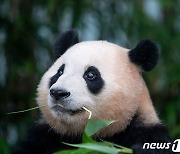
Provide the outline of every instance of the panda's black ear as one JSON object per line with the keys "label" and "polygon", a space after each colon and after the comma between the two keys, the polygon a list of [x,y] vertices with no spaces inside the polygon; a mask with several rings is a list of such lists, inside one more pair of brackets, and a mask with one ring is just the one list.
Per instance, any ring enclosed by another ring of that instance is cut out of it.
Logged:
{"label": "panda's black ear", "polygon": [[149,71],[153,69],[156,65],[158,61],[159,57],[159,52],[157,47],[152,41],[145,39],[146,40],[141,40],[134,49],[133,49],[129,51],[129,55],[130,61],[134,63],[140,67],[144,71]]}
{"label": "panda's black ear", "polygon": [[58,58],[66,52],[66,50],[75,44],[79,42],[78,34],[77,31],[72,29],[73,30],[70,30],[65,32],[61,35],[60,36],[57,40],[55,44],[54,51],[55,53],[54,54],[56,60]]}

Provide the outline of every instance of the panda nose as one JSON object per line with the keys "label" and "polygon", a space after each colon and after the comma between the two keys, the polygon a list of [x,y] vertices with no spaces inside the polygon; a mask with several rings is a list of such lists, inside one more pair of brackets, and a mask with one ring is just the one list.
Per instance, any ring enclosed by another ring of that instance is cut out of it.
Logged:
{"label": "panda nose", "polygon": [[53,99],[57,100],[64,99],[70,96],[70,92],[67,91],[63,89],[50,89],[50,94]]}

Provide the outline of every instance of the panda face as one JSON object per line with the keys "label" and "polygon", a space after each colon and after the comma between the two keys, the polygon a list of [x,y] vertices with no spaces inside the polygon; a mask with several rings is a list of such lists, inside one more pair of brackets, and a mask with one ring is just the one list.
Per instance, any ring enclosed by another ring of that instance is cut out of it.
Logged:
{"label": "panda face", "polygon": [[138,120],[141,125],[151,125],[160,122],[153,107],[147,88],[141,75],[141,71],[149,71],[154,68],[157,63],[158,57],[158,51],[156,45],[152,42],[148,40],[141,40],[134,49],[129,50],[105,41],[90,41],[78,43],[79,41],[77,31],[71,30],[64,33],[57,41],[55,45],[55,56],[57,60],[55,62],[43,76],[37,90],[37,101],[42,113],[42,118],[40,122],[48,123],[54,130],[62,134],[73,134],[82,133],[88,119],[89,113],[82,108],[85,107],[91,111],[92,115],[91,119],[96,119],[115,120],[117,121],[100,132],[100,136],[110,136],[125,129],[131,121],[135,115],[138,116]]}
{"label": "panda face", "polygon": [[[68,51],[61,57],[57,61],[59,67],[58,70],[53,68],[52,70],[56,72],[50,79],[49,84],[49,91],[48,104],[52,109],[53,114],[55,117],[60,116],[65,117],[69,116],[72,118],[79,115],[83,114],[84,110],[81,108],[88,105],[93,107],[94,101],[93,97],[95,97],[103,91],[104,86],[104,80],[100,71],[97,63],[98,63],[97,59],[92,60],[94,56],[95,58],[95,53],[90,52],[91,49],[87,50],[87,46],[92,43],[82,43],[75,46]],[[54,97],[51,91],[57,91],[54,93],[58,93],[58,91],[61,91],[59,95],[63,96],[59,98],[58,97]],[[87,116],[84,117],[87,118]]]}
{"label": "panda face", "polygon": [[121,124],[125,126],[136,110],[138,101],[136,101],[140,90],[141,91],[143,84],[142,79],[139,74],[137,67],[131,64],[128,57],[128,49],[123,48],[111,43],[104,41],[89,41],[79,43],[70,48],[59,58],[57,60],[43,76],[38,88],[38,94],[37,101],[40,106],[44,105],[46,106],[41,108],[42,113],[45,118],[53,127],[58,128],[59,123],[74,124],[81,126],[87,121],[88,113],[81,108],[85,107],[92,111],[92,119],[98,119],[121,120]]}

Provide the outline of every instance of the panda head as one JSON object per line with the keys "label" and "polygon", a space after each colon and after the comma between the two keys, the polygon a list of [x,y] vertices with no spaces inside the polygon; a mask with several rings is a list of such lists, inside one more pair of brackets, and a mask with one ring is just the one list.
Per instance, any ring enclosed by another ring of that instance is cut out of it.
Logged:
{"label": "panda head", "polygon": [[106,130],[105,134],[112,134],[116,132],[125,129],[135,115],[139,114],[139,119],[149,124],[159,122],[150,99],[149,94],[141,74],[142,71],[148,71],[154,68],[158,59],[158,54],[157,47],[150,41],[146,40],[140,41],[134,49],[130,50],[108,42],[106,41],[95,41],[79,42],[77,32],[73,30],[71,30],[64,33],[57,41],[55,45],[55,55],[56,59],[54,63],[45,74],[44,74],[38,87],[37,101],[39,106],[44,106],[40,108],[42,113],[43,118],[42,119],[58,132],[65,133],[77,133],[82,132],[87,121],[89,113],[82,109],[85,107],[92,112],[92,119],[118,120],[110,128]]}

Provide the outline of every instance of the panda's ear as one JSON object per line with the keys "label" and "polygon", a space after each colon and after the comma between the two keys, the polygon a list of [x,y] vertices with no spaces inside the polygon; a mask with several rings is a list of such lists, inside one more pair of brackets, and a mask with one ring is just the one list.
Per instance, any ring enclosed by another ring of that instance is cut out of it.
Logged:
{"label": "panda's ear", "polygon": [[75,44],[79,42],[78,34],[77,31],[72,29],[72,30],[67,31],[62,34],[57,40],[55,44],[54,51],[55,53],[54,54],[56,60],[58,58],[66,52],[66,50]]}
{"label": "panda's ear", "polygon": [[159,52],[157,47],[152,41],[145,39],[146,40],[141,40],[134,49],[133,49],[129,51],[129,55],[130,61],[134,63],[140,67],[143,71],[149,71],[153,69],[156,65],[158,61],[159,57]]}

